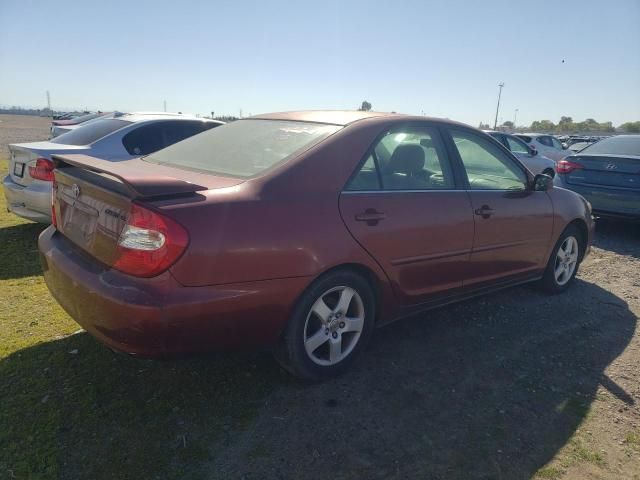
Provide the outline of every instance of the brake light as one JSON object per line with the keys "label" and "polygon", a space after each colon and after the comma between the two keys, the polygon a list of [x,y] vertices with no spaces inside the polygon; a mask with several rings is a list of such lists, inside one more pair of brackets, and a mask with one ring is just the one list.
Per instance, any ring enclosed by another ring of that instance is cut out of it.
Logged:
{"label": "brake light", "polygon": [[55,200],[57,192],[57,183],[54,178],[51,193],[51,215],[52,225],[57,228],[57,220],[55,208]]}
{"label": "brake light", "polygon": [[53,181],[53,171],[55,167],[53,162],[51,160],[44,158],[38,158],[35,163],[35,166],[29,166],[29,172],[30,176],[34,179],[45,181]]}
{"label": "brake light", "polygon": [[189,240],[188,234],[184,228],[172,219],[132,202],[127,222],[120,235],[118,242],[118,257],[114,263],[113,267],[123,272],[134,276],[145,277],[152,277],[161,273],[171,266],[182,254],[186,248]]}
{"label": "brake light", "polygon": [[582,164],[563,159],[558,162],[556,168],[556,173],[566,174],[570,173],[575,170],[585,168]]}

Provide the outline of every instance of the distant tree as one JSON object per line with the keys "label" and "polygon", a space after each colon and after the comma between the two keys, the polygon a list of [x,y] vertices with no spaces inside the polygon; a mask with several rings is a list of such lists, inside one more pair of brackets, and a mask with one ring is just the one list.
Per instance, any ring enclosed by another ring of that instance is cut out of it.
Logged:
{"label": "distant tree", "polygon": [[501,126],[506,129],[514,129],[514,123],[511,121],[505,121]]}
{"label": "distant tree", "polygon": [[489,130],[491,128],[489,124],[486,124],[481,121],[479,124],[478,129],[485,130]]}
{"label": "distant tree", "polygon": [[557,131],[560,132],[570,132],[574,130],[575,126],[572,117],[566,116],[562,116],[557,126]]}
{"label": "distant tree", "polygon": [[363,101],[360,108],[358,109],[361,111],[370,111],[372,108],[372,106],[367,100]]}
{"label": "distant tree", "polygon": [[543,120],[539,121],[533,121],[530,127],[531,130],[537,132],[550,132],[555,130],[555,124],[549,120]]}
{"label": "distant tree", "polygon": [[640,133],[640,121],[635,121],[637,122],[627,122],[622,124],[619,128],[625,132],[630,133]]}

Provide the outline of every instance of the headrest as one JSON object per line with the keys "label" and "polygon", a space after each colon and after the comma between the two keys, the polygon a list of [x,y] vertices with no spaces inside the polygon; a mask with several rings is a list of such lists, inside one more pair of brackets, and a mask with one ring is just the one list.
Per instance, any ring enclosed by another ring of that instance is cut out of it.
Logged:
{"label": "headrest", "polygon": [[425,154],[423,149],[420,145],[412,144],[405,144],[397,146],[394,151],[389,162],[389,169],[390,173],[403,173],[408,175],[419,172],[423,169],[425,162]]}

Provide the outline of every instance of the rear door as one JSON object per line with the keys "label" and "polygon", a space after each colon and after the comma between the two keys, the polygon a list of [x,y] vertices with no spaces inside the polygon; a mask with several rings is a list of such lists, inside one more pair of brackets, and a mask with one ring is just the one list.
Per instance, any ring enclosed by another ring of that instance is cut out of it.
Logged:
{"label": "rear door", "polygon": [[553,209],[548,193],[534,191],[528,188],[528,177],[524,168],[490,140],[470,130],[450,128],[448,139],[452,150],[464,167],[468,191],[474,212],[475,234],[469,268],[469,274],[465,281],[465,286],[480,287],[485,283],[491,283],[505,277],[532,274],[546,265],[546,253],[549,245],[553,223]]}
{"label": "rear door", "polygon": [[438,130],[432,126],[410,125],[385,133],[372,147],[339,198],[342,219],[353,236],[380,264],[391,280],[394,289],[404,305],[418,304],[448,294],[451,289],[461,288],[467,271],[473,236],[473,218],[469,198],[456,177]]}

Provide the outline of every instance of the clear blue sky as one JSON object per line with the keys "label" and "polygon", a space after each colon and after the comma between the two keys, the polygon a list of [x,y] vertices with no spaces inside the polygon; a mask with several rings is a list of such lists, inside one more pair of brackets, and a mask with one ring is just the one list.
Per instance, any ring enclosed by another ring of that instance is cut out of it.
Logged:
{"label": "clear blue sky", "polygon": [[243,114],[299,109],[332,109],[355,108],[366,98],[378,110],[446,117],[477,125],[479,121],[493,123],[499,81],[505,81],[500,117],[506,121],[519,109],[518,124],[527,124],[536,119],[558,120],[561,115],[619,123],[640,119],[640,0],[490,1],[348,1],[327,0],[319,1],[195,1],[191,0],[123,1],[52,1],[0,0],[0,105],[45,106],[45,91],[50,90],[53,108],[119,109],[124,111],[161,110],[166,98],[168,110],[196,113]]}

